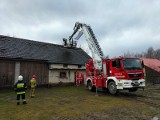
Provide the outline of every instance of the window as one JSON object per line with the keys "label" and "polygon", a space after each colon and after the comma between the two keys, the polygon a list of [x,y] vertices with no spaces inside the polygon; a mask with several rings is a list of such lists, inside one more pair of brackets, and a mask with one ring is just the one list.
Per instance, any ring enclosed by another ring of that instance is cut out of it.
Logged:
{"label": "window", "polygon": [[63,67],[66,68],[69,66],[67,64],[63,64]]}
{"label": "window", "polygon": [[67,76],[66,77],[66,72],[60,72],[60,78],[66,78]]}
{"label": "window", "polygon": [[129,70],[139,70],[143,69],[143,65],[141,61],[139,59],[133,58],[127,58],[122,60],[124,67],[124,69]]}
{"label": "window", "polygon": [[78,65],[78,68],[82,68],[82,65]]}
{"label": "window", "polygon": [[120,64],[120,60],[113,60],[112,63],[112,67],[121,68]]}

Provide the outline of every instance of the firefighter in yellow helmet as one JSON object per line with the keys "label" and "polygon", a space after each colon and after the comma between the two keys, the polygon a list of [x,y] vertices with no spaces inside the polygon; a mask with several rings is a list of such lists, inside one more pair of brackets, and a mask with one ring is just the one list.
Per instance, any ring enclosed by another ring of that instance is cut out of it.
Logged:
{"label": "firefighter in yellow helmet", "polygon": [[18,80],[14,86],[14,88],[17,94],[17,105],[21,104],[20,103],[20,97],[21,97],[23,102],[21,103],[26,104],[27,104],[25,97],[25,92],[27,88],[26,84],[23,80],[23,76],[21,75],[19,75],[18,78]]}
{"label": "firefighter in yellow helmet", "polygon": [[35,97],[35,93],[36,83],[36,75],[32,75],[32,79],[30,80],[31,90],[30,96],[31,98]]}

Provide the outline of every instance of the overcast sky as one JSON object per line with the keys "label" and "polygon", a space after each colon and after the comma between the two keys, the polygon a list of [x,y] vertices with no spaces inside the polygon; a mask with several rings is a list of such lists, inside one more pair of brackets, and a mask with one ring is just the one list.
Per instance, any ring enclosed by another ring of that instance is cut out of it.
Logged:
{"label": "overcast sky", "polygon": [[[38,41],[47,42],[57,44],[62,44],[62,38],[68,38],[73,31],[74,24],[78,21],[84,23],[89,24],[92,28],[99,43],[105,55],[111,57],[122,55],[128,52],[140,53],[146,51],[147,47],[152,47],[156,49],[160,48],[160,0],[0,0],[0,34],[10,36]],[[85,40],[84,36],[79,40],[78,45],[87,50],[87,43]]]}

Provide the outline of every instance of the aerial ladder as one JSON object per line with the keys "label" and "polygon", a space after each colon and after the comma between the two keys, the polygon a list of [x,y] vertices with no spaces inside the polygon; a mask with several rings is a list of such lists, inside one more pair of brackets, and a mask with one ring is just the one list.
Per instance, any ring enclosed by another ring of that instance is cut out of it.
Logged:
{"label": "aerial ladder", "polygon": [[[104,55],[100,46],[96,38],[94,33],[93,32],[92,27],[91,29],[90,25],[84,24],[85,23],[76,22],[73,30],[74,30],[72,34],[71,35],[68,39],[63,39],[64,43],[64,45],[71,47],[76,47],[77,42],[75,42],[79,40],[78,39],[84,34],[85,37],[88,44],[88,46],[91,52],[91,54],[93,61],[95,69],[97,69],[101,71],[102,69],[102,60],[104,57]],[[77,35],[76,37],[73,36]],[[78,32],[78,35],[77,34]]]}

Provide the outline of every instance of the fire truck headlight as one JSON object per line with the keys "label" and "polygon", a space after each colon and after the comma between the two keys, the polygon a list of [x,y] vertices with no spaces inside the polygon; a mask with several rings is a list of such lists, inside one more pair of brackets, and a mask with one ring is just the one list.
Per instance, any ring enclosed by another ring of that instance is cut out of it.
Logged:
{"label": "fire truck headlight", "polygon": [[140,84],[145,84],[145,82],[140,82]]}

